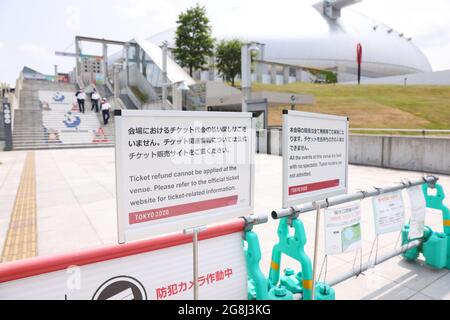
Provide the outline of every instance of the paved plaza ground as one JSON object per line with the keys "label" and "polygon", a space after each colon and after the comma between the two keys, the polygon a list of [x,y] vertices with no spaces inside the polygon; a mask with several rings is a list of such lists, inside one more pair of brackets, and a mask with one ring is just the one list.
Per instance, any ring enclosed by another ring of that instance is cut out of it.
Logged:
{"label": "paved plaza ground", "polygon": [[[30,237],[25,250],[29,256],[37,255],[48,255],[104,245],[117,243],[114,148],[99,148],[93,149],[49,150],[10,152],[0,152],[0,249],[6,245],[11,218],[14,214],[35,217],[36,224],[24,225],[18,229],[16,239]],[[413,264],[396,257],[360,275],[335,286],[337,299],[450,299],[450,273],[446,270],[434,270],[420,261]],[[270,211],[281,208],[282,186],[282,157],[257,154],[256,161],[255,200],[255,213],[270,215]],[[392,170],[361,166],[349,166],[349,192],[391,185],[404,179],[419,177],[424,173]],[[277,240],[276,232],[277,221],[270,219],[268,223],[255,228],[260,238],[263,257],[261,268],[265,273],[269,270],[272,247]],[[362,233],[363,241],[363,262],[367,261],[375,237],[370,199],[364,200]],[[355,260],[355,253],[328,257],[327,280],[344,271],[359,267],[360,259]],[[301,216],[308,236],[307,253],[312,258],[315,221],[315,213],[311,212]],[[380,236],[378,256],[399,246],[399,233]],[[425,222],[436,231],[442,231],[442,218],[440,213],[429,210]],[[450,193],[450,176],[438,175],[445,190]],[[289,267],[299,268],[295,261],[283,257],[281,268]],[[318,260],[321,266],[324,255],[324,239],[321,233],[320,238],[321,255]],[[35,179],[35,211],[27,194],[34,194],[32,180]],[[405,204],[408,213],[409,204],[405,196]],[[21,202],[15,199],[19,194],[22,198]]]}

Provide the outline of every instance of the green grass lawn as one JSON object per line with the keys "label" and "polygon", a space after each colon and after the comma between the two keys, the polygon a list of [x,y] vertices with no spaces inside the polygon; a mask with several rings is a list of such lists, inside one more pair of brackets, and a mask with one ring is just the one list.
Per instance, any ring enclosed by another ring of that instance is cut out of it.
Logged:
{"label": "green grass lawn", "polygon": [[[350,128],[378,128],[419,129],[450,129],[450,86],[420,86],[368,85],[344,85],[296,83],[280,86],[254,83],[251,88],[255,91],[273,91],[312,94],[316,100],[316,104],[311,106],[298,106],[296,110],[350,116]],[[279,107],[269,114],[269,125],[281,125],[281,111],[287,107]]]}

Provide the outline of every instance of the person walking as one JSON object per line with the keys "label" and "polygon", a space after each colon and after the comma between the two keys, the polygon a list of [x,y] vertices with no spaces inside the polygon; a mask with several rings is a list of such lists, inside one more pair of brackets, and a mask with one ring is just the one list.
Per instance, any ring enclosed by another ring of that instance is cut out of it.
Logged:
{"label": "person walking", "polygon": [[102,98],[102,104],[101,106],[103,119],[104,121],[104,125],[107,125],[110,118],[110,112],[111,106],[108,101],[104,98],[103,100]]}
{"label": "person walking", "polygon": [[76,96],[79,108],[80,113],[85,113],[85,103],[86,95],[82,89],[78,90],[75,96]]}
{"label": "person walking", "polygon": [[96,90],[95,88],[91,96],[92,106],[91,110],[92,112],[95,108],[95,112],[98,113],[99,111],[99,106],[98,104],[100,97]]}

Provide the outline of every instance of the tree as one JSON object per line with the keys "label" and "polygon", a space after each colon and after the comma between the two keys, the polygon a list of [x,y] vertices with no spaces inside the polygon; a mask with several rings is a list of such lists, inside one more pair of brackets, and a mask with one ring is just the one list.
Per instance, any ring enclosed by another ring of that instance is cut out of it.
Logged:
{"label": "tree", "polygon": [[178,18],[175,39],[176,47],[173,52],[176,59],[182,67],[187,67],[191,76],[194,70],[204,70],[204,65],[208,62],[207,58],[213,55],[214,41],[211,34],[212,30],[207,16],[205,7],[201,6],[198,4],[194,7],[192,7],[181,13]]}
{"label": "tree", "polygon": [[234,80],[236,76],[241,74],[241,48],[243,43],[239,39],[234,39],[229,41],[222,40],[217,46],[216,51],[216,59],[217,61],[216,66],[220,76],[226,81],[231,83],[234,88]]}

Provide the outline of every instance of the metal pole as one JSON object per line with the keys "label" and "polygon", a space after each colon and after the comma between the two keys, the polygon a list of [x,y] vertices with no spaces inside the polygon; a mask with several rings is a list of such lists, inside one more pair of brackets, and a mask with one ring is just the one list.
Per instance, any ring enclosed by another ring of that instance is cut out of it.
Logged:
{"label": "metal pole", "polygon": [[118,76],[119,70],[118,72],[118,67],[117,65],[113,65],[113,76],[114,76],[113,80],[114,98],[117,99],[119,95],[119,85]]}
{"label": "metal pole", "polygon": [[386,254],[379,257],[376,262],[368,261],[364,263],[361,267],[361,269],[356,272],[352,270],[342,274],[327,282],[330,286],[334,286],[342,282],[351,278],[352,277],[365,271],[390,259],[404,253],[409,250],[417,247],[422,244],[422,240],[415,240],[391,252]]}
{"label": "metal pole", "polygon": [[319,203],[316,203],[316,221],[315,236],[314,249],[313,268],[312,289],[312,300],[315,300],[315,286],[316,278],[317,262],[318,254],[319,236],[320,218],[321,208]]}
{"label": "metal pole", "polygon": [[[393,186],[382,188],[377,188],[367,191],[360,191],[356,193],[348,195],[344,195],[325,199],[316,203],[320,204],[321,208],[326,208],[353,201],[360,200],[367,198],[408,188],[426,183],[432,185],[436,183],[439,178],[433,175],[429,175],[421,178],[410,180],[405,180],[405,182]],[[304,205],[296,206],[289,208],[273,211],[271,215],[273,219],[280,219],[294,215],[298,215],[315,210],[317,205],[314,203],[309,203]]]}
{"label": "metal pole", "polygon": [[194,289],[194,300],[198,300],[199,299],[199,295],[198,274],[198,229],[194,229],[193,238],[193,269]]}
{"label": "metal pole", "polygon": [[[193,245],[193,272],[194,292],[193,297],[194,295],[194,300],[199,300],[199,287],[198,282],[199,264],[198,251],[199,253],[198,246],[198,234],[201,232],[206,230],[208,228],[205,226],[199,226],[201,227],[196,227],[188,229],[183,230],[183,232],[186,236],[192,233]],[[261,215],[263,216],[248,216],[242,217],[245,222],[244,230],[247,231],[252,229],[256,225],[265,223],[269,220],[267,216]]]}

